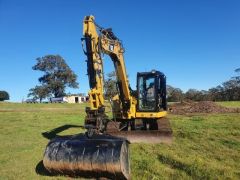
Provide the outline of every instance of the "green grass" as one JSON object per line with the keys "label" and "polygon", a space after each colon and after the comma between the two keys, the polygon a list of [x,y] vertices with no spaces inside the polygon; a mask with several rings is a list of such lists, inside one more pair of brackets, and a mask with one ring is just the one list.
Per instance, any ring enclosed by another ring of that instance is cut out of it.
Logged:
{"label": "green grass", "polygon": [[[229,113],[227,114],[210,114],[187,116],[183,116],[169,115],[174,133],[174,139],[172,145],[162,144],[130,144],[132,179],[240,179],[240,114]],[[42,159],[44,150],[48,140],[42,136],[42,133],[67,124],[76,125],[82,125],[84,120],[85,112],[84,113],[85,104],[24,104],[0,103],[0,173],[0,179],[56,179],[56,177],[38,175],[35,171],[37,165]],[[61,134],[74,134],[84,130],[80,128],[70,128]],[[67,179],[64,177],[57,177],[57,179]]]}
{"label": "green grass", "polygon": [[240,101],[224,101],[222,102],[217,102],[218,104],[226,107],[233,108],[240,108]]}
{"label": "green grass", "polygon": [[[216,179],[223,178],[240,179],[240,173],[240,115],[238,114],[225,114],[220,115],[194,116],[190,117],[180,116],[170,116],[174,134],[174,141],[172,145],[132,145],[132,151],[136,151],[139,153],[132,153],[133,160],[132,163],[133,172],[139,172],[134,175],[139,178],[142,176],[148,179],[160,178],[185,179]],[[142,168],[146,171],[141,172]]]}

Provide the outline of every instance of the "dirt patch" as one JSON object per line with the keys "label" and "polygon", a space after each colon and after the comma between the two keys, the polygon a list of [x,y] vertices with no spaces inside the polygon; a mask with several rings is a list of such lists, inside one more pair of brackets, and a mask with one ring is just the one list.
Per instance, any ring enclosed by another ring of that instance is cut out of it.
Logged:
{"label": "dirt patch", "polygon": [[170,112],[173,114],[180,114],[199,113],[240,113],[240,108],[230,108],[224,107],[215,103],[211,101],[204,101],[196,102],[188,101],[184,101],[180,103],[176,103],[169,106]]}

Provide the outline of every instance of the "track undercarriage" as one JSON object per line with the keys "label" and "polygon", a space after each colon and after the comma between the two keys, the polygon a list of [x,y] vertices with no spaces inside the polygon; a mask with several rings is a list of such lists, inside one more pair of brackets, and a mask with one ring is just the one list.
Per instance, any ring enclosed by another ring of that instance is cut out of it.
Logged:
{"label": "track undercarriage", "polygon": [[152,118],[142,119],[133,119],[129,120],[121,119],[109,119],[105,113],[105,109],[101,108],[103,109],[93,111],[86,109],[87,115],[85,119],[85,127],[87,130],[86,134],[90,139],[93,134],[102,134],[111,135],[117,137],[124,138],[131,143],[143,142],[144,143],[171,143],[172,137],[172,130],[168,119],[164,117],[157,119]]}
{"label": "track undercarriage", "polygon": [[107,125],[106,132],[107,134],[118,137],[127,139],[130,143],[171,143],[172,137],[172,130],[168,119],[166,118],[161,118],[159,119],[153,119],[149,120],[139,119],[134,120],[124,123],[121,121],[109,121]]}

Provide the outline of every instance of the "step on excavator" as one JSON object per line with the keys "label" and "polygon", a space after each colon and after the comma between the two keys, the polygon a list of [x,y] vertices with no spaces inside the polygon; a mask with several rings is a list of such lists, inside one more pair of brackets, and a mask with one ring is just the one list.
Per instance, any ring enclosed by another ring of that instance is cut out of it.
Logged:
{"label": "step on excavator", "polygon": [[[148,72],[141,72],[137,73],[137,87],[135,91],[130,88],[124,60],[124,49],[121,42],[110,28],[105,29],[96,24],[94,16],[85,16],[83,23],[83,36],[82,40],[83,50],[87,58],[87,71],[90,87],[89,94],[89,102],[90,106],[86,108],[85,126],[86,134],[79,134],[71,136],[58,137],[50,141],[47,146],[44,154],[43,163],[45,168],[50,172],[73,176],[96,177],[104,177],[112,179],[131,179],[129,152],[129,143],[141,142],[150,143],[170,143],[172,136],[172,131],[168,119],[166,118],[167,112],[166,89],[166,77],[162,72],[155,70]],[[105,110],[106,104],[104,97],[104,88],[103,57],[104,54],[108,55],[113,62],[117,79],[116,85],[118,92],[111,100],[112,114],[112,118],[108,117]]]}

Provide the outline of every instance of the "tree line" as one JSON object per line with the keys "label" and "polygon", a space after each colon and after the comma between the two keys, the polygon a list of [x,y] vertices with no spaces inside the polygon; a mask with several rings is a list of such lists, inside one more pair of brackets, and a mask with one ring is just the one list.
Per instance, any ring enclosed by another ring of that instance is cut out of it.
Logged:
{"label": "tree line", "polygon": [[186,100],[201,101],[239,101],[240,99],[240,68],[239,68],[235,70],[235,71],[237,75],[224,82],[216,87],[211,88],[208,90],[202,90],[190,89],[186,92],[184,93],[180,88],[176,88],[168,85],[167,88],[167,94],[168,94],[167,98],[169,102],[173,102]]}
{"label": "tree line", "polygon": [[[66,87],[74,88],[78,88],[77,76],[66,63],[64,59],[59,55],[48,55],[36,59],[37,63],[31,69],[36,70],[43,72],[43,74],[38,80],[39,84],[29,90],[28,96],[36,100],[39,99],[41,103],[43,98],[54,97],[61,97],[67,94],[65,92]],[[211,88],[208,90],[204,90],[190,89],[186,92],[184,92],[179,88],[174,87],[169,85],[167,87],[167,100],[170,102],[174,102],[186,100],[201,101],[207,101],[205,100],[214,101],[233,101],[240,100],[240,68],[235,70],[236,76],[232,77],[227,81],[216,87]],[[111,99],[114,95],[118,93],[116,86],[117,78],[114,71],[107,74],[104,79],[105,79],[104,87],[105,91],[104,95],[106,99]]]}

